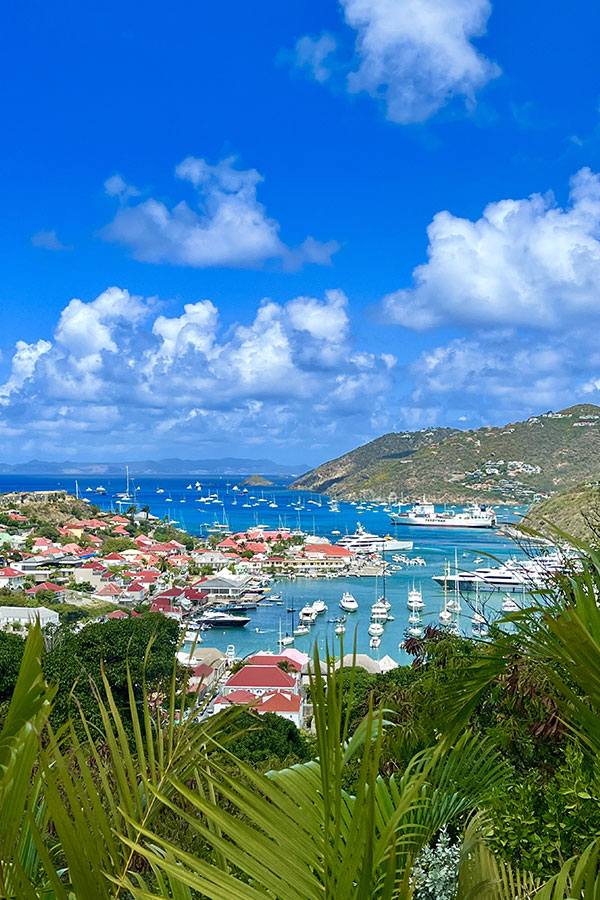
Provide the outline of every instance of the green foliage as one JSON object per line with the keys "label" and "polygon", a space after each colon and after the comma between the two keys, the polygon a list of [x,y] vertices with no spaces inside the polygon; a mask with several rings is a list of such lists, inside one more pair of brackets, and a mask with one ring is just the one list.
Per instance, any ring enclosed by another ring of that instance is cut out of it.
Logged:
{"label": "green foliage", "polygon": [[138,549],[136,544],[129,538],[122,536],[110,536],[103,541],[102,548],[102,554],[109,554],[114,552],[118,553],[124,550],[134,549]]}
{"label": "green foliage", "polygon": [[244,710],[235,720],[235,729],[243,732],[240,736],[232,740],[229,746],[229,752],[244,762],[254,765],[269,763],[267,767],[280,768],[284,765],[290,765],[300,762],[305,762],[311,758],[313,750],[312,744],[307,740],[293,723],[279,716],[269,713],[259,715]]}
{"label": "green foliage", "polygon": [[414,886],[414,900],[455,900],[458,884],[458,875],[461,853],[459,843],[451,843],[447,828],[443,827],[434,846],[429,844],[421,851],[412,869],[411,880]]}
{"label": "green foliage", "polygon": [[23,655],[25,643],[22,637],[4,632],[0,630],[0,703],[10,700],[15,687]]}
{"label": "green foliage", "polygon": [[[130,668],[136,698],[140,699],[144,668],[146,680],[153,685],[169,678],[173,669],[178,632],[177,623],[155,613],[136,618],[89,624],[77,634],[73,634],[58,647],[44,656],[43,662],[44,674],[50,682],[59,684],[52,717],[52,721],[55,728],[67,722],[78,711],[71,695],[73,693],[88,722],[97,727],[101,727],[95,686],[101,684],[103,669],[116,702],[121,709],[128,704],[129,693],[127,673]],[[146,649],[151,641],[151,649],[145,662]]]}

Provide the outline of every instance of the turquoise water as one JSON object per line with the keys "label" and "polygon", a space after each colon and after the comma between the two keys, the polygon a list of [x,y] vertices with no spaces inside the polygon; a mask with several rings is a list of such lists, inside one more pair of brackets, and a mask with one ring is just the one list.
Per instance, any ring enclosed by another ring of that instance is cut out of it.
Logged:
{"label": "turquoise water", "polygon": [[[445,531],[420,527],[393,526],[381,505],[365,509],[361,514],[353,504],[341,502],[337,513],[331,511],[324,497],[304,492],[288,491],[285,482],[265,489],[250,488],[247,495],[232,490],[243,478],[162,477],[135,478],[135,494],[139,507],[149,505],[152,513],[160,517],[169,516],[192,534],[205,534],[207,525],[223,521],[223,510],[232,530],[244,530],[257,523],[273,528],[287,526],[335,539],[331,531],[354,532],[358,520],[369,531],[414,540],[414,549],[408,556],[423,556],[427,566],[405,567],[399,572],[386,577],[386,591],[394,621],[387,624],[378,651],[370,651],[367,629],[370,621],[370,606],[382,591],[381,581],[371,577],[356,578],[275,580],[272,593],[282,593],[283,606],[268,606],[249,612],[251,623],[244,628],[213,630],[204,634],[204,644],[224,650],[228,644],[234,644],[238,657],[266,648],[277,651],[280,621],[283,633],[292,629],[292,616],[286,609],[294,607],[297,612],[304,604],[320,598],[328,605],[328,612],[320,617],[309,635],[296,637],[294,646],[304,652],[311,652],[316,640],[322,652],[327,644],[337,653],[340,639],[334,635],[334,625],[326,620],[343,614],[338,605],[344,590],[350,591],[359,603],[359,612],[348,615],[344,646],[351,651],[356,628],[358,651],[380,656],[388,655],[405,663],[407,658],[398,648],[408,626],[407,592],[414,585],[422,590],[424,602],[423,623],[436,623],[443,604],[443,592],[432,580],[432,576],[443,573],[446,560],[454,567],[455,552],[460,570],[495,564],[485,558],[488,554],[500,561],[522,554],[513,542],[490,531],[452,530]],[[77,477],[80,494],[102,508],[118,510],[115,493],[125,490],[125,478]],[[75,478],[38,476],[0,476],[0,491],[63,488],[75,493]],[[515,507],[497,507],[500,521],[513,520],[525,510]],[[460,625],[463,633],[470,634],[470,611],[463,598]],[[198,503],[198,498],[217,491],[224,505]],[[106,497],[84,492],[88,486],[95,487],[101,483],[107,490]],[[278,505],[271,509],[266,502],[259,502],[262,497]],[[304,509],[296,510],[291,505],[299,500]],[[195,490],[195,480],[201,481],[202,491]],[[484,563],[473,563],[477,556],[483,557]],[[166,493],[156,494],[160,487]],[[192,490],[185,489],[191,482]]]}

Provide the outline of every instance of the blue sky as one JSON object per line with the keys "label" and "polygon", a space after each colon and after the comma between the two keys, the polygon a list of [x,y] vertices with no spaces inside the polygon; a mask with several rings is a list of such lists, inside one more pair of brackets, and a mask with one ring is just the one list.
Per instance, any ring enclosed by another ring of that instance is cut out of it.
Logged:
{"label": "blue sky", "polygon": [[262,3],[25,4],[9,9],[2,38],[3,193],[1,306],[0,429],[3,459],[247,455],[317,463],[387,431],[437,424],[468,426],[502,422],[579,401],[599,402],[600,242],[599,10],[593,2],[565,5],[467,0],[334,0]]}

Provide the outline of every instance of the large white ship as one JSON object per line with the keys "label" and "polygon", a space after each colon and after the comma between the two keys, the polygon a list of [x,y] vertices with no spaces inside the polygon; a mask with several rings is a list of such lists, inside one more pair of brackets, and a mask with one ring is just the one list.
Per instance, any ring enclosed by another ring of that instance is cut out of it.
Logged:
{"label": "large white ship", "polygon": [[397,540],[389,535],[381,536],[367,532],[361,524],[357,522],[357,529],[355,533],[351,535],[346,535],[338,540],[338,545],[343,547],[356,553],[379,553],[391,551],[405,551],[413,549],[413,540]]}
{"label": "large white ship", "polygon": [[474,528],[491,528],[497,526],[497,518],[494,510],[484,505],[476,505],[470,506],[461,511],[443,511],[437,512],[433,503],[424,501],[417,503],[408,511],[389,514],[394,525],[422,526],[433,527]]}

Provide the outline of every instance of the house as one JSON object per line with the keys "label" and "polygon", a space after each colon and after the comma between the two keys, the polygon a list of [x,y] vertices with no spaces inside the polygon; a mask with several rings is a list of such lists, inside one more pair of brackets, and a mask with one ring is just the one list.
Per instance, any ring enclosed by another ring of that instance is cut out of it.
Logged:
{"label": "house", "polygon": [[213,712],[216,713],[233,704],[251,706],[260,715],[267,713],[272,713],[293,722],[299,729],[303,723],[303,701],[301,696],[291,691],[275,691],[258,697],[248,690],[241,689],[216,698],[213,705]]}
{"label": "house", "polygon": [[247,690],[257,696],[279,690],[297,692],[299,681],[297,675],[285,672],[276,665],[246,665],[229,677],[223,687],[223,693],[225,697],[234,690]]}
{"label": "house", "polygon": [[183,617],[183,611],[179,608],[168,605],[163,605],[156,603],[151,603],[150,612],[158,612],[164,615],[168,618],[171,618],[177,621],[181,621]]}
{"label": "house", "polygon": [[239,599],[247,592],[250,582],[250,576],[244,575],[236,575],[232,573],[227,569],[223,569],[215,575],[206,577],[194,583],[194,587],[212,597],[219,599],[227,599],[232,600]]}
{"label": "house", "polygon": [[126,602],[131,602],[137,604],[142,603],[145,597],[147,588],[143,585],[137,582],[133,582],[125,588],[125,594]]}
{"label": "house", "polygon": [[47,591],[52,591],[55,595],[56,602],[61,602],[65,600],[67,595],[66,587],[60,586],[52,582],[45,581],[38,584],[26,591],[27,595],[35,595],[42,590]]}
{"label": "house", "polygon": [[24,582],[24,578],[23,573],[13,568],[6,566],[8,567],[0,568],[0,587],[6,587],[15,590],[21,588]]}
{"label": "house", "polygon": [[59,616],[57,612],[49,610],[45,607],[22,607],[2,606],[0,609],[0,628],[5,629],[13,627],[24,629],[39,620],[41,627],[59,624]]}
{"label": "house", "polygon": [[203,664],[213,669],[215,676],[215,681],[220,680],[226,669],[226,656],[220,650],[199,644],[194,649],[193,653],[182,650],[178,652],[177,657],[179,662],[183,665],[195,667]]}
{"label": "house", "polygon": [[95,597],[100,600],[116,603],[125,601],[123,588],[114,582],[109,582],[95,592]]}
{"label": "house", "polygon": [[216,678],[216,673],[214,669],[205,663],[201,663],[193,667],[188,682],[188,692],[193,692],[198,690],[203,693],[211,688],[215,684]]}

